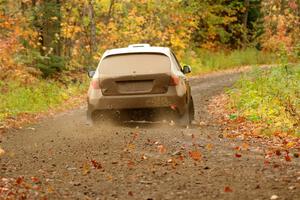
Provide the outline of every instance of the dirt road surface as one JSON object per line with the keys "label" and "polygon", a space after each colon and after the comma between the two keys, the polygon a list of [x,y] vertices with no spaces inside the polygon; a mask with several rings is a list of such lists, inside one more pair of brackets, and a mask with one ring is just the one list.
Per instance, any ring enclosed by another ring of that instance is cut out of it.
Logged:
{"label": "dirt road surface", "polygon": [[112,126],[106,123],[94,129],[86,123],[85,107],[55,116],[38,124],[30,126],[18,131],[11,131],[0,138],[0,145],[6,151],[0,158],[0,199],[27,199],[154,199],[296,199],[300,199],[300,168],[299,159],[293,159],[290,163],[278,158],[277,165],[265,163],[265,153],[260,142],[254,139],[249,141],[250,146],[249,150],[241,151],[237,156],[234,147],[244,144],[242,138],[225,138],[220,131],[220,126],[207,111],[208,101],[231,86],[240,74],[236,73],[211,75],[204,77],[192,78],[191,82],[196,112],[196,123],[201,125],[191,127],[187,129],[169,125],[157,124],[153,125],[131,124],[120,126]]}

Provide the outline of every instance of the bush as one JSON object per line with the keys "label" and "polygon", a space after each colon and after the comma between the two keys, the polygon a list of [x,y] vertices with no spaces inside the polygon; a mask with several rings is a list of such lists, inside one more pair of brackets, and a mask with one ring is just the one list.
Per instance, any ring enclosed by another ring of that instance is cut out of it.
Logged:
{"label": "bush", "polygon": [[51,56],[45,56],[41,59],[37,60],[37,68],[39,68],[43,74],[44,77],[47,77],[57,72],[60,72],[65,69],[65,62],[63,58],[59,56],[53,55],[49,55]]}
{"label": "bush", "polygon": [[242,66],[252,65],[267,64],[272,64],[276,62],[275,55],[270,53],[263,52],[253,48],[249,48],[244,50],[236,50],[228,52],[224,51],[216,52],[211,52],[206,50],[200,49],[193,51],[187,51],[182,59],[183,63],[191,65],[193,68],[193,73],[196,74],[207,72],[227,69]]}
{"label": "bush", "polygon": [[50,108],[56,107],[57,106],[70,97],[79,93],[86,89],[86,85],[78,83],[68,85],[67,87],[53,81],[42,80],[34,85],[25,86],[20,83],[16,82],[5,82],[0,81],[0,121],[9,116],[14,116],[20,113],[34,113],[46,111]]}
{"label": "bush", "polygon": [[245,76],[240,80],[238,81],[233,89],[229,90],[229,94],[231,98],[233,106],[238,109],[238,115],[241,115],[252,121],[261,121],[269,125],[269,127],[272,132],[277,131],[281,131],[294,134],[299,134],[300,120],[300,66],[292,67],[283,66],[274,68],[268,70],[264,70],[257,68],[250,74]]}

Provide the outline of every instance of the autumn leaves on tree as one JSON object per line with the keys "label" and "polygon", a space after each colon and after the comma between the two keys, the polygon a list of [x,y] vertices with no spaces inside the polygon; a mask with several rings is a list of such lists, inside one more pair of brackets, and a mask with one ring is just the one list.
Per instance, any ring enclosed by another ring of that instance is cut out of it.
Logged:
{"label": "autumn leaves on tree", "polygon": [[125,1],[113,0],[77,0],[73,1],[55,0],[21,0],[13,1],[2,0],[0,8],[1,44],[2,66],[8,74],[8,65],[15,69],[18,65],[20,70],[36,75],[40,71],[44,77],[66,69],[76,69],[90,66],[96,63],[105,49],[109,48],[126,46],[130,43],[150,43],[154,45],[171,46],[181,57],[186,49],[201,48],[217,51],[227,49],[245,48],[253,46],[271,51],[278,46],[278,41],[288,48],[294,48],[298,42],[299,28],[299,0],[284,1],[280,0],[237,0],[231,1],[223,0],[216,2],[211,0],[199,1],[176,1],[136,0]]}

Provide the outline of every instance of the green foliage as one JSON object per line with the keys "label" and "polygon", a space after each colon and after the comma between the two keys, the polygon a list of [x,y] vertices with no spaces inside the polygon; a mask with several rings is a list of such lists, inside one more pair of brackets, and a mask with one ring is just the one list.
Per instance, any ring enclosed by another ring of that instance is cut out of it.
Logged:
{"label": "green foliage", "polygon": [[238,109],[240,115],[244,116],[250,120],[255,121],[260,120],[269,125],[270,129],[274,131],[282,131],[295,134],[299,133],[300,129],[300,67],[299,65],[295,67],[284,66],[268,69],[263,69],[257,68],[251,72],[251,74],[245,76],[236,84],[234,89],[230,90],[229,94],[232,100],[233,105]]}
{"label": "green foliage", "polygon": [[37,65],[36,65],[38,69],[40,69],[44,76],[45,77],[47,77],[57,72],[60,72],[65,69],[65,62],[63,58],[59,56],[54,55],[51,55],[47,56],[43,56],[39,59],[37,59]]}
{"label": "green foliage", "polygon": [[225,51],[212,52],[207,50],[200,49],[196,51],[187,51],[184,56],[182,60],[184,64],[190,64],[193,68],[193,73],[196,74],[207,72],[227,69],[242,66],[258,65],[265,64],[271,64],[276,62],[275,55],[270,53],[264,52],[253,48],[249,48],[244,50],[236,50],[227,52]]}
{"label": "green foliage", "polygon": [[259,10],[260,0],[249,0],[249,6],[245,5],[245,0],[234,0],[230,1],[226,0],[221,0],[217,1],[211,0],[200,1],[196,0],[192,0],[187,3],[191,8],[197,21],[197,29],[193,33],[193,40],[196,44],[197,47],[201,47],[209,49],[228,48],[233,48],[246,47],[255,42],[260,34],[262,28],[256,25],[262,17]]}
{"label": "green foliage", "polygon": [[59,83],[52,81],[43,80],[34,85],[25,86],[20,83],[16,82],[4,82],[0,81],[0,91],[1,89],[0,98],[0,121],[9,116],[14,116],[20,113],[34,113],[46,111],[59,105],[66,100],[72,96],[80,93],[86,90],[86,84],[82,84],[76,83],[70,84],[66,87],[64,87]]}

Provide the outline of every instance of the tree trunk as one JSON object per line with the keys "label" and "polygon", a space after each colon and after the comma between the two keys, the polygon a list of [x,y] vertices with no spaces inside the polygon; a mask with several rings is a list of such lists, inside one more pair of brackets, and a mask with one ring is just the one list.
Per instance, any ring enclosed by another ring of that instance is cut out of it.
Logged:
{"label": "tree trunk", "polygon": [[[39,32],[39,43],[40,41],[42,47],[41,50],[42,55],[48,54],[51,48],[52,50],[52,55],[60,56],[61,54],[60,29],[61,31],[61,14],[60,10],[61,8],[61,4],[60,0],[45,0],[41,3],[40,8],[40,12],[44,12],[42,17],[37,17],[36,15],[35,25]],[[36,0],[33,0],[32,3],[34,5],[36,4]]]}
{"label": "tree trunk", "polygon": [[243,45],[244,47],[247,46],[248,40],[248,20],[250,5],[250,0],[244,0],[245,14],[244,12],[243,19]]}
{"label": "tree trunk", "polygon": [[107,15],[106,19],[106,23],[108,23],[113,14],[114,7],[115,1],[116,0],[111,0],[110,3],[109,9]]}
{"label": "tree trunk", "polygon": [[93,4],[94,2],[93,0],[89,0],[89,10],[90,26],[90,50],[91,62],[92,60],[93,55],[96,51],[96,34],[95,17],[94,8]]}

